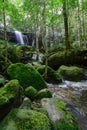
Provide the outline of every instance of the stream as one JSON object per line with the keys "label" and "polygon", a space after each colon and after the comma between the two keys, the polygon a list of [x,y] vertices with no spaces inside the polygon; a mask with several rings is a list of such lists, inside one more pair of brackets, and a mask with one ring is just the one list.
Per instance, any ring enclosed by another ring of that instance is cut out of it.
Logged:
{"label": "stream", "polygon": [[53,97],[56,97],[63,100],[75,115],[77,118],[78,123],[80,126],[82,130],[87,130],[87,80],[86,80],[79,82],[74,82],[63,80],[64,81],[60,84],[56,85],[52,84],[48,84],[49,87],[53,94]]}

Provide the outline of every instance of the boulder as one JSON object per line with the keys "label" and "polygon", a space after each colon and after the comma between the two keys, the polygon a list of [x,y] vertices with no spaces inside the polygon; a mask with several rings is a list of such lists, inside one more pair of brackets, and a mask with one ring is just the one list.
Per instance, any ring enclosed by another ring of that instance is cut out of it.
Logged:
{"label": "boulder", "polygon": [[48,65],[54,69],[55,70],[59,68],[57,67],[59,67],[64,64],[65,64],[65,52],[63,51],[62,53],[61,51],[59,52],[54,54],[50,56],[49,55],[48,61]]}
{"label": "boulder", "polygon": [[38,67],[37,70],[43,77],[48,83],[52,83],[56,84],[62,82],[62,80],[59,74],[57,73],[56,72],[56,71],[52,69],[52,68],[48,66],[47,69],[47,77],[44,76],[45,68],[44,64],[43,66]]}
{"label": "boulder", "polygon": [[54,69],[56,70],[62,65],[80,65],[81,66],[82,65],[87,66],[87,48],[81,49],[75,48],[77,49],[72,49],[65,51],[66,50],[62,51],[58,51],[57,53],[51,54],[48,58],[48,65]]}
{"label": "boulder", "polygon": [[36,89],[39,90],[43,89],[48,87],[47,86],[44,80],[37,70],[33,69],[35,68],[29,65],[30,64],[17,63],[15,64],[13,64],[8,67],[7,71],[9,75],[11,78],[12,79],[18,79],[20,84],[25,88],[27,88],[28,86],[32,86]]}
{"label": "boulder", "polygon": [[19,108],[24,109],[30,109],[31,108],[31,104],[32,104],[30,99],[26,97],[25,97],[22,103]]}
{"label": "boulder", "polygon": [[25,89],[25,96],[29,97],[30,99],[34,99],[37,94],[37,90],[33,87],[32,86],[28,87]]}
{"label": "boulder", "polygon": [[13,80],[9,81],[6,85],[5,83],[4,87],[0,88],[0,120],[10,111],[13,106],[15,107],[19,105],[20,105],[20,104],[22,100],[22,89],[18,81],[19,80]]}
{"label": "boulder", "polygon": [[52,126],[52,130],[80,130],[80,129],[73,114],[69,111],[69,108],[68,110],[65,104],[65,103],[60,100],[56,98],[51,98],[49,99],[45,98],[41,100],[41,103],[44,109],[45,108],[47,110],[50,121],[51,119]]}
{"label": "boulder", "polygon": [[36,96],[36,99],[49,98],[53,97],[52,96],[52,94],[50,90],[48,89],[43,89],[39,91]]}
{"label": "boulder", "polygon": [[62,65],[58,70],[58,73],[65,79],[72,81],[79,81],[84,79],[85,75],[84,74],[84,70],[82,68],[75,66],[70,66],[70,67]]}
{"label": "boulder", "polygon": [[32,110],[22,109],[13,109],[0,124],[0,130],[51,130],[50,125],[50,124],[49,120],[47,116],[43,114]]}
{"label": "boulder", "polygon": [[20,45],[16,47],[16,55],[18,58],[20,62],[27,63],[32,59],[33,53],[34,48],[32,46]]}

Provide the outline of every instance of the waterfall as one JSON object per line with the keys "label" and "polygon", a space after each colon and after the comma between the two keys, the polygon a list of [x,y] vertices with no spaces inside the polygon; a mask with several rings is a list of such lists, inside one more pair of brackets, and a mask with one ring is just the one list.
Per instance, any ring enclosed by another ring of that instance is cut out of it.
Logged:
{"label": "waterfall", "polygon": [[17,43],[24,44],[23,36],[21,32],[16,30],[15,32]]}

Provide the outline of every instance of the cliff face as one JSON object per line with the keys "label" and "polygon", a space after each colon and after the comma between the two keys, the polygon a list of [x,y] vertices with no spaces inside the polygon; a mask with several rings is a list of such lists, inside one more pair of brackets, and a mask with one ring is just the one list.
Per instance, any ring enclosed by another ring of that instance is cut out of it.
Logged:
{"label": "cliff face", "polygon": [[[36,46],[36,38],[35,33],[22,33],[22,39],[23,37],[24,44],[32,46]],[[15,30],[7,30],[7,38],[9,42],[12,42],[17,44],[21,44],[22,43],[18,42],[17,38],[18,40],[18,33],[16,36]],[[38,36],[39,48],[43,47],[42,46],[42,40],[41,36],[42,35]],[[0,30],[0,39],[3,40],[4,38],[4,31],[2,30]]]}
{"label": "cliff face", "polygon": [[[7,32],[7,38],[9,42],[12,42],[17,43],[16,36],[15,37],[15,32]],[[2,30],[0,30],[0,39],[3,40],[4,38],[4,31]]]}

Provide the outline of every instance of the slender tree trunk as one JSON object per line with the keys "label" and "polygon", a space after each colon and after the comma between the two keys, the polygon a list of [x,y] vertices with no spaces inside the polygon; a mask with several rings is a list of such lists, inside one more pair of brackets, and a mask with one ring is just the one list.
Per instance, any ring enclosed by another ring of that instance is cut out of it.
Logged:
{"label": "slender tree trunk", "polygon": [[7,58],[8,54],[7,49],[7,31],[6,20],[5,7],[5,0],[3,0],[3,18],[4,30],[4,35],[5,47],[5,52],[6,50],[5,57],[5,62],[7,65]]}
{"label": "slender tree trunk", "polygon": [[[39,13],[37,8],[36,17],[36,59],[38,62],[39,58],[39,38],[38,40],[39,34],[39,28],[38,30],[39,26],[39,19],[38,21],[39,17],[38,15]],[[38,2],[40,1],[36,0],[36,4],[38,8]]]}
{"label": "slender tree trunk", "polygon": [[80,14],[81,16],[80,11],[80,5],[79,0],[78,1],[78,22],[77,20],[78,31],[79,35],[78,33],[78,39],[80,43],[80,47],[81,47],[82,37],[82,30],[81,23],[81,19]]}
{"label": "slender tree trunk", "polygon": [[84,0],[82,0],[82,28],[83,32],[82,30],[83,34],[83,39],[84,43],[86,41],[85,37],[86,38],[85,25],[85,18],[84,5]]}
{"label": "slender tree trunk", "polygon": [[69,36],[68,30],[69,32],[68,27],[68,19],[67,8],[67,4],[66,0],[64,0],[63,3],[63,10],[64,22],[65,34],[65,39],[66,49],[70,49],[70,45]]}
{"label": "slender tree trunk", "polygon": [[46,4],[44,0],[43,10],[42,15],[43,19],[41,20],[43,20],[42,31],[42,42],[44,47],[45,53],[45,69],[44,76],[47,77],[47,73],[48,61],[48,50],[46,36],[46,13],[45,15],[46,9]]}
{"label": "slender tree trunk", "polygon": [[38,34],[38,30],[39,32],[38,27],[38,20],[36,20],[36,59],[38,62],[39,56],[39,47]]}

